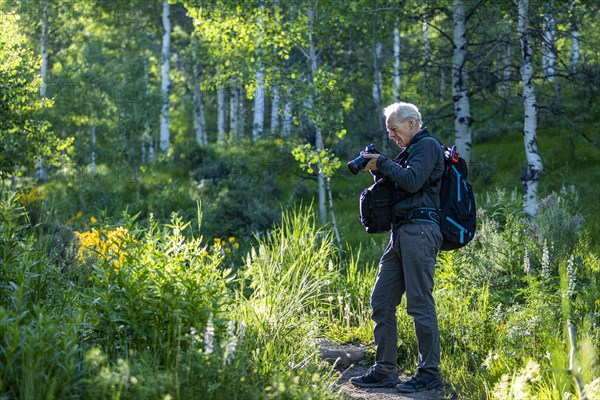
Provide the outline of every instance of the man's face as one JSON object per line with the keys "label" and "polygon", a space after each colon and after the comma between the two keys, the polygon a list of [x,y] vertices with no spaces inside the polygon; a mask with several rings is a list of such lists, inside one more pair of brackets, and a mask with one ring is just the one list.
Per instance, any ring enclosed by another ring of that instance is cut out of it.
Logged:
{"label": "man's face", "polygon": [[414,135],[413,131],[416,124],[410,118],[402,123],[396,116],[391,116],[387,119],[386,124],[389,138],[395,141],[402,148],[406,147]]}

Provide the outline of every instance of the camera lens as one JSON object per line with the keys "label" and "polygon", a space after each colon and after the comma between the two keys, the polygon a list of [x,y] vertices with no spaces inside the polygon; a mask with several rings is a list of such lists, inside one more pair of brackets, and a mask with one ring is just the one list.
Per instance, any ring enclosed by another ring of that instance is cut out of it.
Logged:
{"label": "camera lens", "polygon": [[358,157],[348,162],[347,164],[351,172],[356,175],[362,171],[368,163],[369,159],[363,158],[365,157],[359,155]]}

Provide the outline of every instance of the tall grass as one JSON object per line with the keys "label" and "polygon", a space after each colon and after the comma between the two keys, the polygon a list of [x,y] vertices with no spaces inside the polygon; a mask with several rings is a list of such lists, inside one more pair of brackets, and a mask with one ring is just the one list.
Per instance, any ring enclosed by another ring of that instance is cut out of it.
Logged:
{"label": "tall grass", "polygon": [[[442,372],[450,387],[448,395],[466,399],[521,399],[528,398],[549,399],[580,398],[570,368],[567,321],[573,321],[578,328],[578,343],[577,358],[588,393],[596,393],[600,374],[597,354],[600,347],[600,266],[598,255],[592,252],[576,215],[561,196],[553,195],[543,200],[544,208],[536,218],[530,219],[523,214],[521,200],[515,193],[498,191],[480,202],[487,211],[479,210],[480,223],[476,240],[464,249],[440,254],[436,271],[435,295],[439,319],[442,347]],[[346,297],[353,306],[330,313],[329,337],[340,342],[359,339],[363,344],[371,344],[372,338],[367,331],[373,328],[368,318],[369,296],[377,269],[371,265],[357,265],[351,262],[346,272],[337,277],[335,292]],[[398,323],[399,334],[398,363],[407,373],[415,370],[417,358],[412,322],[407,316],[404,301],[399,308]],[[363,335],[347,333],[361,331]]]}
{"label": "tall grass", "polygon": [[313,217],[301,212],[286,215],[281,226],[258,240],[246,263],[237,267],[238,276],[223,262],[227,248],[221,240],[206,245],[177,214],[172,216],[170,223],[162,225],[152,220],[145,226],[125,215],[120,221],[96,223],[74,234],[76,254],[60,261],[41,245],[50,241],[36,239],[25,212],[16,195],[6,191],[0,207],[0,250],[3,284],[0,288],[0,365],[2,369],[0,396],[7,399],[37,399],[42,392],[47,399],[147,399],[151,398],[196,399],[335,398],[335,392],[331,390],[335,377],[330,367],[321,364],[316,347],[322,300],[328,293],[337,257],[328,231],[317,229]]}
{"label": "tall grass", "polygon": [[[74,234],[69,251],[56,253],[49,239],[30,227],[28,216],[15,194],[4,192],[0,208],[0,265],[3,283],[0,289],[0,392],[3,398],[32,399],[44,392],[47,398],[124,399],[172,398],[177,399],[258,399],[337,398],[336,373],[319,359],[318,344],[321,339],[372,344],[369,299],[378,268],[373,261],[365,262],[359,250],[338,251],[329,228],[319,227],[310,206],[288,211],[271,231],[257,237],[241,263],[228,259],[223,240],[208,243],[175,213],[165,225],[151,219],[145,224],[124,214],[119,220],[96,222]],[[448,395],[467,399],[580,398],[573,373],[578,371],[590,399],[599,391],[600,305],[600,262],[566,201],[547,199],[547,208],[537,219],[526,219],[516,194],[499,192],[480,202],[487,211],[480,213],[480,225],[474,243],[459,251],[441,253],[438,262],[435,291],[442,343],[442,371],[450,389]],[[399,366],[408,373],[415,370],[417,355],[412,323],[402,304],[399,311]],[[577,327],[576,371],[569,371],[571,360],[566,323],[570,321]],[[561,230],[555,228],[566,219],[573,222]]]}
{"label": "tall grass", "polygon": [[330,293],[330,286],[335,273],[337,256],[331,233],[317,227],[314,214],[309,209],[284,213],[281,224],[266,237],[259,239],[257,246],[252,248],[246,259],[246,266],[241,275],[244,282],[239,293],[239,314],[248,325],[255,348],[251,352],[252,361],[257,366],[259,375],[271,377],[266,388],[269,395],[278,398],[301,398],[308,395],[308,390],[318,394],[318,398],[334,397],[328,387],[334,382],[332,374],[328,374],[318,368],[318,354],[317,341],[323,301]]}
{"label": "tall grass", "polygon": [[75,393],[79,374],[78,314],[70,305],[75,299],[68,281],[64,280],[56,266],[49,262],[50,258],[43,248],[38,248],[31,231],[27,214],[14,193],[7,191],[2,193],[0,205],[0,369],[2,376],[0,383],[0,392],[7,398],[33,399],[41,393],[47,393],[48,398],[66,398]]}

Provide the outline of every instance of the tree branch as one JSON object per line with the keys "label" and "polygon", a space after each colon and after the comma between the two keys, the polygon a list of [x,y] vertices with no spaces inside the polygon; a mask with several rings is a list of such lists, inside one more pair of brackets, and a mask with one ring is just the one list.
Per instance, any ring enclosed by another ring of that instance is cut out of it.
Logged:
{"label": "tree branch", "polygon": [[600,150],[600,143],[597,142],[590,138],[572,121],[563,113],[557,111],[547,106],[541,106],[538,108],[542,109],[546,109],[548,110],[555,115],[560,117],[564,119],[569,125],[571,125],[574,130],[588,142]]}

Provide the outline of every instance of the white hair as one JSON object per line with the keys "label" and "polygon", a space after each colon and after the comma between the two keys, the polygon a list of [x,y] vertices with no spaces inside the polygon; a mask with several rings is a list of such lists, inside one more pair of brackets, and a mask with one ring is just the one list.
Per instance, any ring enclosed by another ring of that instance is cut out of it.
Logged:
{"label": "white hair", "polygon": [[414,104],[403,102],[397,102],[385,107],[383,111],[387,121],[392,116],[396,118],[401,122],[405,122],[409,119],[412,119],[421,127],[423,124],[421,115],[418,109]]}

